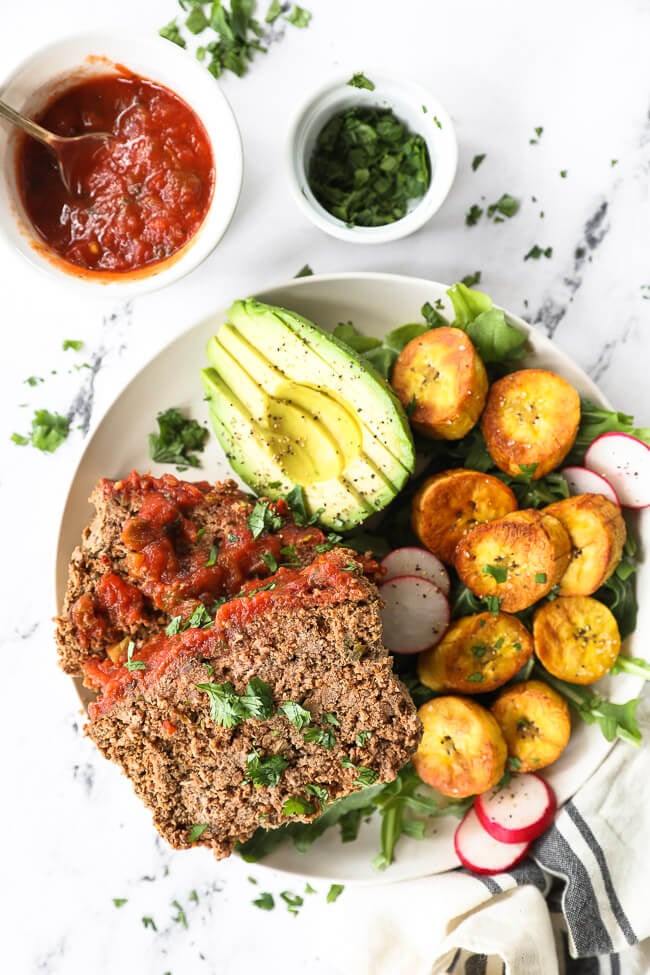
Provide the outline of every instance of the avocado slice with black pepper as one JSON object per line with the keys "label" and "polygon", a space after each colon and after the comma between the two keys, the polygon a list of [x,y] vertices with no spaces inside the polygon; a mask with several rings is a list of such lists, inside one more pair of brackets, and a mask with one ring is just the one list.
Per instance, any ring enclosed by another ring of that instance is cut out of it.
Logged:
{"label": "avocado slice with black pepper", "polygon": [[296,485],[301,485],[308,511],[319,513],[320,524],[340,531],[350,529],[387,505],[402,488],[414,467],[414,448],[407,417],[387,383],[370,365],[337,339],[298,314],[251,298],[233,302],[227,322],[208,343],[207,354],[211,366],[201,372],[214,430],[234,470],[257,493],[276,498],[289,492]]}

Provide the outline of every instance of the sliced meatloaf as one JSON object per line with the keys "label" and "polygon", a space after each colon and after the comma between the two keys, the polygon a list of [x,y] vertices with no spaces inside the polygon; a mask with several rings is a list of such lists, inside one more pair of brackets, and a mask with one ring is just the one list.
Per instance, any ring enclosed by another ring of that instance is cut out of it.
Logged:
{"label": "sliced meatloaf", "polygon": [[200,603],[209,607],[216,601],[236,595],[247,580],[269,578],[277,565],[301,566],[310,563],[327,538],[314,526],[297,526],[285,501],[259,502],[242,492],[232,480],[217,484],[185,482],[169,474],[158,478],[134,472],[119,481],[101,480],[89,498],[96,511],[71,559],[68,584],[57,629],[57,641],[60,664],[67,673],[81,675],[84,660],[97,655],[117,659],[131,639],[138,643],[166,628],[173,616],[189,617]]}
{"label": "sliced meatloaf", "polygon": [[[88,733],[106,757],[120,764],[132,781],[137,794],[153,812],[155,826],[173,847],[186,848],[196,843],[210,847],[218,859],[229,855],[236,843],[250,837],[258,827],[273,828],[294,820],[309,821],[319,814],[324,804],[371,782],[392,780],[417,747],[421,730],[410,695],[392,672],[392,661],[382,644],[378,590],[363,574],[354,552],[337,548],[319,555],[304,569],[280,569],[266,587],[247,583],[241,595],[218,608],[212,622],[171,635],[157,635],[131,655],[130,668],[95,659],[86,663],[87,680],[103,693],[89,708]],[[238,702],[250,700],[254,701],[237,716]]]}

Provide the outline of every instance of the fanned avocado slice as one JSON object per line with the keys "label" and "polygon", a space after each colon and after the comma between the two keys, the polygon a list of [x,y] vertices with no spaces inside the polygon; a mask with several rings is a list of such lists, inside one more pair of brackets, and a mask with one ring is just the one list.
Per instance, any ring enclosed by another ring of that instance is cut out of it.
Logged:
{"label": "fanned avocado slice", "polygon": [[274,497],[288,493],[295,484],[301,485],[309,512],[320,511],[319,520],[329,528],[350,529],[387,505],[402,488],[413,468],[414,449],[406,415],[385,381],[353,351],[302,317],[252,299],[233,302],[228,321],[208,343],[207,354],[212,366],[201,373],[215,432],[231,464],[244,481],[256,491]]}

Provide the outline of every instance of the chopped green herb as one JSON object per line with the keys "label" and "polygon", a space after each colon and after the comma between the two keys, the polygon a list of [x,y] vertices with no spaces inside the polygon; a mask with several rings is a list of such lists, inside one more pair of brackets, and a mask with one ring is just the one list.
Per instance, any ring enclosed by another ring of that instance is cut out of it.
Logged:
{"label": "chopped green herb", "polygon": [[146,670],[146,665],[144,661],[140,660],[133,660],[132,658],[135,648],[135,644],[133,641],[129,641],[127,649],[127,659],[123,666],[129,671],[142,671]]}
{"label": "chopped green herb", "polygon": [[530,144],[538,144],[544,130],[540,125],[539,127],[535,127],[534,131],[536,138],[530,138],[529,141]]}
{"label": "chopped green herb", "polygon": [[650,663],[642,658],[636,657],[630,657],[620,654],[610,671],[611,674],[628,673],[641,678],[646,681],[650,681]]}
{"label": "chopped green herb", "polygon": [[31,376],[24,380],[24,383],[28,384],[30,387],[34,387],[44,382],[44,378],[35,376]]}
{"label": "chopped green herb", "polygon": [[474,657],[478,659],[482,658],[485,654],[487,649],[486,645],[483,643],[479,643],[471,646],[471,652]]}
{"label": "chopped green herb", "polygon": [[561,170],[560,173],[561,178],[566,178],[567,174],[567,170]]}
{"label": "chopped green herb", "polygon": [[238,538],[237,534],[229,533],[227,537],[228,541],[233,544],[238,542]]}
{"label": "chopped green herb", "polygon": [[494,565],[484,565],[482,568],[482,573],[491,576],[496,582],[500,584],[506,581],[508,576],[508,572],[507,567]]}
{"label": "chopped green herb", "polygon": [[208,560],[205,562],[206,567],[211,567],[215,565],[217,560],[218,549],[217,545],[213,544],[210,549]]}
{"label": "chopped green herb", "polygon": [[186,48],[186,42],[181,34],[175,18],[166,25],[159,29],[159,35],[182,48]]}
{"label": "chopped green herb", "polygon": [[191,9],[189,14],[185,21],[185,25],[190,32],[195,35],[200,33],[208,27],[209,21],[201,6],[193,6]]}
{"label": "chopped green herb", "polygon": [[499,597],[491,595],[486,595],[483,600],[489,612],[493,615],[498,615],[500,611],[501,601]]}
{"label": "chopped green herb", "polygon": [[357,787],[364,788],[373,785],[377,780],[379,776],[379,773],[373,769],[362,765],[356,767],[357,775],[354,783]]}
{"label": "chopped green herb", "polygon": [[476,284],[480,283],[481,277],[481,271],[477,271],[472,274],[469,274],[462,278],[461,281],[464,286],[468,288],[472,288]]}
{"label": "chopped green herb", "polygon": [[171,636],[176,635],[180,631],[181,627],[181,622],[182,618],[179,614],[178,616],[173,616],[166,628],[165,632],[167,636]]}
{"label": "chopped green herb", "polygon": [[[305,264],[294,276],[296,279],[309,276],[313,276],[314,273],[312,269],[309,264]],[[269,487],[280,487],[280,482],[275,482],[275,484],[269,484]]]}
{"label": "chopped green herb", "polygon": [[617,165],[618,163],[618,159],[612,159],[610,162],[610,166],[613,167]]}
{"label": "chopped green herb", "polygon": [[66,440],[69,432],[69,419],[57,413],[52,413],[44,409],[40,409],[35,411],[30,434],[26,436],[15,433],[11,436],[12,442],[21,446],[29,444],[42,451],[52,453]]}
{"label": "chopped green herb", "polygon": [[284,891],[280,893],[281,899],[286,903],[288,912],[295,916],[299,913],[299,909],[304,903],[303,897],[290,891]]}
{"label": "chopped green herb", "polygon": [[406,405],[405,410],[407,416],[412,416],[415,411],[417,407],[417,400],[415,394],[414,394],[408,404]]}
{"label": "chopped green herb", "polygon": [[308,743],[318,744],[329,750],[333,748],[336,740],[334,731],[330,728],[324,728],[309,727],[303,735],[303,740]]}
{"label": "chopped green herb", "polygon": [[188,835],[188,840],[191,844],[197,842],[208,828],[208,824],[194,824],[191,828]]}
{"label": "chopped green herb", "polygon": [[205,533],[206,529],[206,526],[202,526],[202,527],[198,529],[196,538],[197,542],[201,540],[201,539]]}
{"label": "chopped green herb", "polygon": [[299,730],[309,725],[311,718],[311,713],[296,702],[287,701],[282,704],[278,707],[278,712],[282,714]]}
{"label": "chopped green herb", "polygon": [[84,347],[84,342],[81,340],[64,339],[62,345],[63,352],[71,349],[75,351],[79,351]]}
{"label": "chopped green herb", "polygon": [[256,878],[250,875],[247,878],[249,883],[256,885],[258,884],[258,882]]}
{"label": "chopped green herb", "polygon": [[265,22],[270,24],[274,22],[282,12],[283,8],[280,0],[272,0],[265,17]]}
{"label": "chopped green herb", "polygon": [[147,916],[143,916],[141,919],[142,923],[145,928],[150,928],[157,932],[157,927],[152,917]]}
{"label": "chopped green herb", "polygon": [[636,698],[621,704],[615,704],[594,693],[590,688],[568,683],[555,677],[536,665],[540,678],[564,696],[580,717],[588,724],[597,723],[607,741],[613,741],[617,736],[637,746],[641,744],[641,734],[636,717],[636,711],[641,699]]}
{"label": "chopped green herb", "polygon": [[344,890],[344,885],[340,884],[332,884],[327,894],[326,899],[326,903],[331,903],[335,902]]}
{"label": "chopped green herb", "polygon": [[483,214],[483,208],[476,204],[473,204],[467,213],[465,219],[466,226],[473,226],[477,224]]}
{"label": "chopped green herb", "polygon": [[286,800],[282,808],[282,812],[284,816],[296,816],[311,815],[316,812],[316,807],[310,802],[302,797],[294,796]]}
{"label": "chopped green herb", "polygon": [[128,904],[128,899],[126,898],[113,898],[113,903],[116,908],[120,908],[126,904],[127,902]]}
{"label": "chopped green herb", "polygon": [[364,747],[372,737],[372,732],[368,731],[361,731],[356,734],[355,744],[359,747]]}
{"label": "chopped green herb", "polygon": [[248,683],[244,695],[241,696],[241,702],[247,712],[248,716],[261,720],[272,717],[274,706],[273,697],[270,685],[261,679],[253,676]]}
{"label": "chopped green herb", "polygon": [[467,676],[467,681],[472,682],[482,682],[484,679],[484,675],[478,671]]}
{"label": "chopped green herb", "polygon": [[300,28],[305,28],[309,25],[312,15],[308,10],[297,5],[295,5],[289,14],[284,18],[294,26]]}
{"label": "chopped green herb", "polygon": [[317,800],[322,809],[327,803],[329,799],[329,793],[326,787],[313,783],[307,784],[304,788],[307,795],[312,796],[317,799]]}
{"label": "chopped green herb", "polygon": [[435,124],[438,129],[442,129],[442,124],[436,115],[433,115],[433,120]]}
{"label": "chopped green herb", "polygon": [[248,527],[252,533],[253,539],[257,539],[265,531],[272,533],[278,530],[283,525],[283,518],[271,506],[271,502],[264,500],[257,500],[247,522]]}
{"label": "chopped green herb", "polygon": [[177,912],[176,915],[172,916],[172,920],[176,923],[180,923],[184,928],[188,928],[187,918],[184,910],[180,904],[177,900],[172,900],[172,906],[175,907]]}
{"label": "chopped green herb", "polygon": [[174,464],[184,468],[201,466],[201,462],[196,452],[202,452],[209,436],[208,431],[195,420],[184,417],[178,408],[171,408],[158,414],[156,420],[159,430],[157,434],[149,433],[148,440],[150,457],[155,462],[165,464]]}
{"label": "chopped green herb", "polygon": [[347,84],[356,88],[365,89],[372,91],[375,89],[374,83],[367,78],[363,73],[359,72],[354,74]]}
{"label": "chopped green herb", "polygon": [[242,703],[241,699],[230,682],[218,683],[204,683],[196,685],[197,689],[208,694],[210,703],[210,716],[215,723],[226,728],[236,727],[249,716],[248,711]]}
{"label": "chopped green herb", "polygon": [[278,568],[278,563],[273,553],[271,552],[265,552],[261,553],[260,557],[263,563],[264,563],[271,573],[275,573]]}
{"label": "chopped green herb", "polygon": [[519,201],[515,198],[505,192],[495,203],[489,205],[486,212],[487,218],[494,218],[496,223],[499,215],[506,218],[511,218],[518,212],[520,205]]}
{"label": "chopped green herb", "polygon": [[474,156],[471,166],[472,170],[475,171],[477,170],[486,157],[486,153],[482,153]]}
{"label": "chopped green herb", "polygon": [[249,782],[256,788],[276,786],[279,782],[285,769],[289,766],[290,762],[285,756],[279,754],[263,757],[255,749],[246,756],[246,773],[243,780]]}
{"label": "chopped green herb", "polygon": [[420,199],[429,187],[431,176],[430,162],[425,141],[421,135],[410,132],[389,108],[356,106],[334,115],[319,133],[309,165],[308,180],[310,188],[318,201],[329,213],[350,226],[383,226],[406,216],[410,201]]}
{"label": "chopped green herb", "polygon": [[523,475],[524,475],[528,478],[532,478],[534,475],[538,467],[538,463],[528,464],[520,464],[519,468]]}
{"label": "chopped green herb", "polygon": [[194,889],[189,892],[188,898],[192,903],[198,904],[199,900],[198,892]]}
{"label": "chopped green herb", "polygon": [[545,584],[547,581],[547,573],[536,573],[534,579],[535,583],[540,584]]}
{"label": "chopped green herb", "polygon": [[351,562],[342,567],[342,571],[353,572],[359,569],[359,564]]}
{"label": "chopped green herb", "polygon": [[273,895],[269,892],[262,892],[258,898],[252,901],[252,904],[263,910],[269,911],[274,909],[275,905]]}
{"label": "chopped green herb", "polygon": [[323,720],[328,724],[336,727],[340,727],[340,723],[336,715],[332,712],[324,712],[322,716]]}
{"label": "chopped green herb", "polygon": [[[286,566],[296,566],[300,565],[300,561],[298,557],[296,546],[293,544],[280,547],[280,554],[282,557],[282,564]],[[316,551],[319,551],[319,547],[316,547]]]}
{"label": "chopped green herb", "polygon": [[543,256],[547,258],[551,258],[553,253],[553,248],[549,247],[543,248],[536,244],[529,251],[524,257],[524,261],[531,259],[536,260]]}
{"label": "chopped green herb", "polygon": [[305,887],[305,893],[308,894],[313,894],[317,893],[316,889],[309,883],[307,883]]}
{"label": "chopped green herb", "polygon": [[200,602],[181,629],[184,630],[194,628],[202,628],[209,625],[213,622],[212,618],[202,603]]}

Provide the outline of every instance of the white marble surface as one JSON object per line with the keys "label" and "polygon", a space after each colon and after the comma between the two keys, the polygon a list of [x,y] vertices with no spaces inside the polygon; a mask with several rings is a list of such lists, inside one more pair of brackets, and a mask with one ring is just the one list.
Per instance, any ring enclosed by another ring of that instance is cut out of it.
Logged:
{"label": "white marble surface", "polygon": [[[197,272],[168,290],[122,305],[78,296],[40,276],[0,244],[0,307],[4,362],[1,397],[0,476],[4,549],[1,646],[5,686],[0,712],[3,771],[0,970],[13,973],[152,973],[237,975],[251,971],[336,975],[342,971],[328,943],[338,912],[351,912],[362,893],[346,890],[336,904],[327,905],[322,883],[296,919],[281,905],[268,914],[250,905],[259,890],[302,892],[302,883],[233,861],[216,864],[204,849],[176,854],[158,841],[145,812],[118,771],[99,757],[80,731],[83,721],[72,684],[57,670],[52,636],[54,544],[61,501],[89,431],[118,390],[157,348],[216,305],[292,276],[307,261],[318,272],[371,269],[409,273],[448,282],[480,268],[483,287],[499,302],[546,331],[594,377],[612,402],[650,424],[650,210],[647,197],[650,160],[650,84],[647,67],[648,0],[537,3],[409,0],[307,0],[314,17],[308,30],[288,28],[242,80],[229,75],[222,83],[242,129],[246,166],[243,194],[234,222],[221,246]],[[447,202],[430,224],[410,239],[381,247],[355,247],[325,237],[304,220],[291,201],[282,163],[287,119],[301,98],[334,73],[375,68],[423,82],[446,105],[456,124],[460,147],[459,174]],[[60,35],[108,23],[152,31],[176,14],[174,0],[116,0],[101,6],[78,0],[9,5],[0,34],[0,71],[5,74],[34,48]],[[74,433],[55,455],[10,444],[12,431],[26,431],[36,406],[69,414]],[[522,199],[521,213],[501,225],[464,226],[470,204],[496,201],[504,191]],[[522,260],[535,243],[553,248],[552,259]],[[84,354],[60,350],[64,338],[84,339]],[[35,389],[23,383],[29,374],[46,377]],[[475,173],[470,164],[476,153],[487,155]],[[537,145],[530,145],[536,125],[545,129]],[[153,917],[158,931],[143,926],[142,916]],[[185,928],[174,900],[187,912]],[[129,899],[117,909],[112,898]]]}

